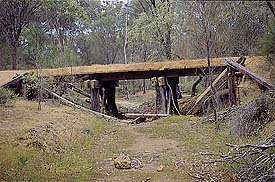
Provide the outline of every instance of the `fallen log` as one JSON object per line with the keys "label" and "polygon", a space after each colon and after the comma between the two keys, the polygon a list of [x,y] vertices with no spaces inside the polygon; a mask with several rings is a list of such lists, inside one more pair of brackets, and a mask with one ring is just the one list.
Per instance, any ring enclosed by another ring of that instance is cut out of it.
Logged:
{"label": "fallen log", "polygon": [[55,93],[45,88],[43,88],[44,90],[55,97],[59,99],[64,103],[70,106],[86,112],[92,114],[96,115],[96,116],[110,120],[114,120],[116,121],[120,120],[116,118],[105,114],[94,111],[86,108],[82,106],[78,105],[75,103]]}

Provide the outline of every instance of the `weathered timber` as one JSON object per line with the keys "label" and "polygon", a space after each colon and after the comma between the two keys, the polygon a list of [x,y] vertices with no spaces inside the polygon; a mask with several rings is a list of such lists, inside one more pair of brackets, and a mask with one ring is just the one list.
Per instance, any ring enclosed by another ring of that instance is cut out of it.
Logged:
{"label": "weathered timber", "polygon": [[234,69],[250,77],[258,83],[263,86],[267,88],[268,89],[275,90],[275,85],[272,84],[267,81],[263,78],[259,76],[253,72],[249,70],[243,66],[235,62],[228,58],[225,58],[225,61],[228,65],[229,66]]}
{"label": "weathered timber", "polygon": [[172,99],[172,95],[169,88],[167,90],[167,108],[166,113],[169,114],[170,114],[171,108]]}
{"label": "weathered timber", "polygon": [[91,89],[90,87],[91,95],[90,99],[91,105],[91,109],[95,111],[99,111],[101,110],[100,103],[100,85],[98,81],[96,80],[91,80]]}
{"label": "weathered timber", "polygon": [[[90,80],[94,79],[102,81],[109,80],[142,79],[146,78],[159,77],[173,77],[193,75],[197,75],[203,68],[207,68],[207,61],[203,59],[198,59],[194,60],[180,60],[174,61],[154,62],[138,63],[126,64],[98,65],[85,66],[60,68],[54,69],[42,69],[41,76],[72,76],[70,75],[81,76],[90,75]],[[212,66],[218,68],[224,67],[226,66],[222,58],[216,58],[212,60]],[[34,70],[26,70],[29,72],[36,71]]]}
{"label": "weathered timber", "polygon": [[91,91],[91,95],[90,99],[91,105],[91,109],[99,112],[101,110],[100,103],[100,99],[99,88],[92,88]]}
{"label": "weathered timber", "polygon": [[176,89],[177,95],[177,99],[181,99],[182,97],[181,91],[179,85],[177,83]]}
{"label": "weathered timber", "polygon": [[59,99],[64,103],[70,106],[78,109],[100,117],[110,120],[118,120],[117,118],[104,114],[88,109],[82,106],[78,105],[75,103],[55,93],[45,88],[42,89],[44,90],[50,94],[51,95]]}
{"label": "weathered timber", "polygon": [[236,85],[235,80],[236,82],[235,70],[234,70],[230,67],[227,68],[228,79],[227,84],[228,82],[228,87],[229,93],[228,91],[229,97],[229,102],[230,106],[236,105],[237,104],[236,91]]}
{"label": "weathered timber", "polygon": [[166,82],[164,77],[159,77],[158,79],[159,91],[160,95],[158,96],[160,96],[159,101],[160,99],[160,113],[165,114],[167,109],[167,105],[166,92]]}
{"label": "weathered timber", "polygon": [[[54,69],[41,69],[41,77],[49,77],[53,78],[64,77],[73,75],[78,78],[82,78],[85,80],[90,79],[94,79],[102,81],[111,80],[116,80],[145,79],[155,77],[168,77],[191,76],[196,76],[200,75],[207,74],[207,61],[202,59],[195,60],[190,60],[170,61],[158,62],[138,63],[128,64],[96,65],[86,66],[58,68]],[[0,71],[0,86],[10,81],[13,75],[17,73],[24,74],[31,74],[36,72],[36,70],[11,70],[7,71]],[[217,74],[227,67],[223,58],[213,58],[211,64],[213,68],[213,74]],[[263,61],[263,57],[256,57],[261,61]],[[250,57],[252,58],[248,60],[255,60],[255,57]]]}
{"label": "weathered timber", "polygon": [[156,100],[155,99],[156,111],[154,112],[158,113],[161,112],[161,99],[160,88],[158,84],[156,85],[155,86]]}
{"label": "weathered timber", "polygon": [[[209,85],[204,91],[197,99],[193,107],[192,108],[188,113],[189,114],[195,114],[201,109],[202,103],[204,103],[206,99],[208,99],[209,98],[211,94],[211,89]],[[218,90],[226,84],[227,80],[227,69],[225,69],[213,82],[212,84],[215,89]]]}
{"label": "weathered timber", "polygon": [[21,80],[20,89],[20,95],[24,98],[26,99],[27,97],[27,87],[24,79]]}
{"label": "weathered timber", "polygon": [[155,104],[156,108],[155,112],[158,113],[161,111],[161,98],[160,87],[158,82],[158,78],[156,77],[152,77],[154,78],[151,78],[152,87],[153,85],[155,89],[155,97],[156,95],[155,99],[156,97]]}
{"label": "weathered timber", "polygon": [[[159,70],[139,71],[130,71],[126,72],[108,73],[99,73],[91,74],[89,75],[89,79],[94,79],[102,81],[115,80],[125,80],[144,79],[149,79],[153,77],[171,77],[190,76],[195,76],[203,74],[208,74],[206,73],[208,72],[203,69],[205,67],[200,68],[189,68],[179,69],[163,70]],[[213,74],[218,74],[227,67],[225,66],[218,66],[220,67],[215,67],[217,68],[213,70]]]}
{"label": "weathered timber", "polygon": [[115,101],[115,95],[116,91],[117,81],[104,81],[103,83],[104,93],[105,94],[103,94],[106,99],[104,99],[105,104],[105,111],[113,116],[118,117],[119,115],[119,114]]}
{"label": "weathered timber", "polygon": [[175,114],[180,115],[178,102],[177,99],[177,86],[179,83],[179,78],[177,77],[168,77],[167,79],[167,83],[168,89],[171,94],[171,103],[170,103],[172,107],[171,106],[171,111]]}
{"label": "weathered timber", "polygon": [[126,113],[122,115],[126,116],[124,117],[131,118],[136,118],[140,117],[142,118],[157,117],[167,117],[170,115],[168,114],[144,114],[140,113],[142,114],[138,113]]}
{"label": "weathered timber", "polygon": [[[197,99],[194,105],[190,111],[189,110],[188,114],[194,114],[199,113],[197,112],[201,109],[202,103],[203,103],[209,98],[211,94],[211,89],[209,85],[204,91]],[[225,69],[224,69],[222,73],[219,74],[217,78],[213,81],[212,86],[217,90],[224,89],[222,88],[226,85],[227,81],[228,72],[227,68]],[[237,63],[244,64],[246,59],[245,57],[240,57],[237,61]]]}

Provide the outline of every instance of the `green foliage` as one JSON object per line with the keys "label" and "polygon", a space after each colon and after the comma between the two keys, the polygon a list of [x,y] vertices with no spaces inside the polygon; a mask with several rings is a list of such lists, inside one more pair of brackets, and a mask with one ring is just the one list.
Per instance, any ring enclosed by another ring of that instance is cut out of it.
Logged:
{"label": "green foliage", "polygon": [[83,65],[83,62],[75,50],[74,47],[69,45],[64,47],[64,49],[63,53],[59,51],[58,47],[55,45],[51,45],[49,46],[48,46],[50,51],[45,57],[46,60],[48,60],[44,62],[43,66],[46,67],[52,68],[63,67],[78,66]]}
{"label": "green foliage", "polygon": [[133,24],[129,31],[129,43],[132,48],[140,44],[144,44],[151,49],[150,54],[155,57],[159,57],[165,54],[165,45],[170,43],[170,39],[172,28],[175,22],[174,11],[173,7],[175,2],[173,1],[156,1],[156,7],[150,7],[145,13],[145,10],[141,13],[133,20]]}
{"label": "green foliage", "polygon": [[273,20],[273,21],[268,27],[267,31],[263,36],[260,40],[259,38],[259,43],[260,49],[263,54],[270,55],[274,55],[275,53],[275,20]]}
{"label": "green foliage", "polygon": [[16,96],[12,90],[0,87],[0,104],[4,104],[8,103],[11,99],[15,98]]}
{"label": "green foliage", "polygon": [[25,75],[25,79],[24,81],[26,85],[26,94],[27,98],[32,99],[37,98],[38,90],[39,89],[45,87],[49,86],[48,85],[48,83],[45,79],[32,75],[27,75],[26,77]]}
{"label": "green foliage", "polygon": [[[22,68],[41,68],[46,67],[50,68],[81,65],[121,63],[123,59],[123,46],[125,39],[125,22],[127,13],[128,43],[126,49],[127,55],[134,62],[150,60],[205,57],[205,38],[210,39],[211,45],[212,57],[249,55],[257,53],[254,47],[257,40],[267,29],[268,21],[271,16],[264,2],[242,1],[229,1],[225,2],[207,1],[180,1],[134,0],[127,4],[119,3],[108,5],[96,0],[27,0],[26,3],[40,5],[28,13],[29,16],[12,22],[16,24],[22,20],[27,20],[22,29],[18,31],[0,32],[0,64],[1,70],[10,66],[12,57],[16,57]],[[274,30],[271,26],[262,40],[262,49],[264,53],[273,54]],[[6,6],[10,8],[10,12],[15,15],[21,11],[16,8],[9,7],[7,1],[2,0],[5,6],[2,7],[3,17],[7,17]],[[12,53],[12,42],[17,46],[17,56]],[[13,36],[12,32],[19,32],[19,36]],[[8,29],[0,23],[0,29]],[[12,25],[12,29],[18,27]],[[17,0],[16,3],[22,2]]]}
{"label": "green foliage", "polygon": [[124,34],[125,30],[124,25],[125,14],[122,8],[122,4],[116,4],[116,6],[110,5],[103,6],[98,2],[89,1],[85,8],[89,15],[90,26],[89,27],[89,31],[81,33],[76,39],[77,46],[80,50],[79,54],[84,61],[85,59],[85,64],[91,64],[95,63],[104,64],[111,64],[117,61],[119,56],[122,51],[123,44],[124,40]]}
{"label": "green foliage", "polygon": [[53,1],[43,0],[42,7],[43,10],[46,15],[51,16],[56,16],[54,17],[49,17],[52,19],[56,19],[57,21],[61,21],[58,23],[65,23],[66,26],[66,27],[63,28],[73,28],[67,25],[67,23],[71,23],[71,25],[78,21],[81,23],[86,24],[88,19],[87,13],[86,12],[84,8],[80,5],[79,1],[71,0]]}
{"label": "green foliage", "polygon": [[26,64],[31,66],[33,68],[40,69],[43,64],[43,63],[47,61],[45,58],[47,54],[45,54],[46,47],[46,43],[47,37],[45,30],[44,30],[36,24],[31,24],[29,27],[25,28],[22,34],[22,40],[24,48],[24,53],[26,61]]}
{"label": "green foliage", "polygon": [[71,90],[67,90],[65,94],[64,93],[65,98],[66,98],[71,101],[80,105],[84,106],[89,107],[89,105],[86,101],[85,103],[85,98],[81,97],[81,95],[77,94]]}
{"label": "green foliage", "polygon": [[28,162],[28,157],[26,155],[23,155],[19,156],[19,160],[18,158],[19,161],[19,165],[22,166],[26,165]]}

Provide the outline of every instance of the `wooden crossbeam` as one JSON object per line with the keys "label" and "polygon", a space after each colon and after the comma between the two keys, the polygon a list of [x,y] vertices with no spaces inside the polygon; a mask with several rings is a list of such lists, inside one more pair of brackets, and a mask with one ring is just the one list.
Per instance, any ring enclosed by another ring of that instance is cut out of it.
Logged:
{"label": "wooden crossbeam", "polygon": [[240,64],[239,64],[228,58],[225,58],[225,63],[232,68],[250,77],[258,83],[264,87],[268,89],[275,90],[275,85],[272,84],[267,81],[263,78],[259,76],[255,73],[251,71],[245,67]]}
{"label": "wooden crossbeam", "polygon": [[155,117],[167,117],[170,115],[168,114],[149,114],[135,113],[126,113],[122,115],[128,118],[136,118],[140,117],[144,118]]}

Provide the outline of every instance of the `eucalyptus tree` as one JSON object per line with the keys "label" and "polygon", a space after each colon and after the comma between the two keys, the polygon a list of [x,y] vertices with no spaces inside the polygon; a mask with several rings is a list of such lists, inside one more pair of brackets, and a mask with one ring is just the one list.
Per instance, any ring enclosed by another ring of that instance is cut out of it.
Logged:
{"label": "eucalyptus tree", "polygon": [[97,1],[91,0],[87,0],[82,3],[88,13],[90,26],[88,30],[80,35],[77,40],[77,44],[80,49],[80,54],[83,59],[85,59],[86,64],[91,64],[96,63],[105,64],[122,63],[123,57],[123,53],[124,31],[125,27],[124,26],[125,14],[123,8],[123,3],[104,5]]}
{"label": "eucalyptus tree", "polygon": [[174,1],[166,0],[157,1],[155,0],[150,1],[148,0],[134,0],[132,3],[132,8],[134,13],[138,13],[133,21],[133,24],[129,34],[129,38],[132,43],[140,43],[151,50],[153,57],[160,59],[172,59],[172,34],[174,22]]}
{"label": "eucalyptus tree", "polygon": [[38,10],[41,4],[42,3],[38,0],[0,0],[1,7],[0,8],[0,22],[2,29],[5,33],[8,42],[12,49],[11,54],[12,59],[11,68],[13,69],[17,69],[17,49],[20,45],[20,38],[22,31],[31,21],[35,14]]}
{"label": "eucalyptus tree", "polygon": [[49,1],[45,0],[43,3],[43,7],[42,22],[50,35],[54,38],[54,42],[58,44],[60,47],[60,49],[63,53],[65,45],[70,41],[70,38],[72,38],[82,31],[85,25],[85,21],[87,20],[87,15],[85,9],[78,3],[79,2],[74,0],[58,1]]}
{"label": "eucalyptus tree", "polygon": [[200,10],[198,4],[204,3],[206,7],[210,5],[209,11],[206,13],[209,18],[209,22],[208,29],[211,30],[211,41],[212,57],[230,56],[236,56],[256,54],[255,49],[257,40],[264,32],[268,23],[268,17],[271,13],[267,13],[267,7],[264,2],[236,1],[228,1],[223,3],[216,1],[179,1],[177,8],[179,15],[179,19],[182,19],[179,25],[179,30],[181,33],[178,40],[182,40],[177,43],[177,45],[183,45],[177,48],[177,52],[179,55],[183,51],[183,57],[190,57],[194,58],[199,57],[205,57],[204,45],[202,43],[203,37],[206,37],[201,17],[199,13]]}
{"label": "eucalyptus tree", "polygon": [[[9,43],[6,37],[6,34],[2,31],[0,31],[0,56],[1,54],[0,59],[0,70],[2,70],[10,68],[10,64],[11,56],[9,47]],[[3,30],[3,29],[0,24],[0,29]]]}

